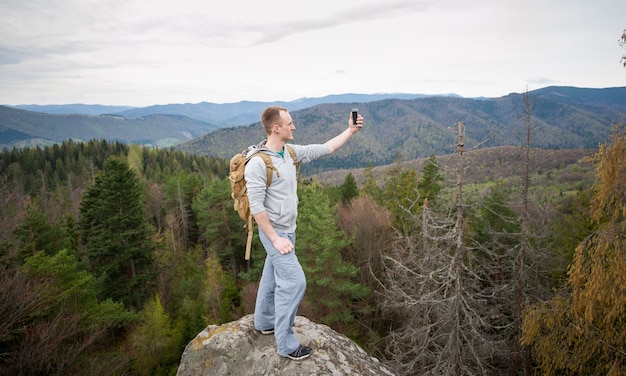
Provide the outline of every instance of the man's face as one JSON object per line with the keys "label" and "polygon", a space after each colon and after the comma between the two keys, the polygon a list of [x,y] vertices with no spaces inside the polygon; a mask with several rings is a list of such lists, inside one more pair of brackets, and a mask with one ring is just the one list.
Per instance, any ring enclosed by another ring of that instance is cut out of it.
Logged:
{"label": "man's face", "polygon": [[288,111],[281,111],[281,119],[275,128],[280,137],[284,141],[288,141],[293,140],[293,132],[296,128],[290,115]]}

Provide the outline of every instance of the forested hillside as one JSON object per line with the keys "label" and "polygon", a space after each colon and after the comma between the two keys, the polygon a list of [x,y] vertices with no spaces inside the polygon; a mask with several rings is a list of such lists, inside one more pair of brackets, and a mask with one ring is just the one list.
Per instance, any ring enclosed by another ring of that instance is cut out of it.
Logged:
{"label": "forested hillside", "polygon": [[240,314],[240,288],[235,286],[233,277],[222,269],[215,253],[202,246],[204,229],[207,223],[196,219],[209,208],[191,209],[194,199],[204,188],[223,183],[228,167],[225,160],[191,155],[175,151],[93,140],[83,143],[68,141],[50,147],[5,151],[0,154],[0,319],[0,374],[25,375],[53,374],[92,375],[145,374],[174,374],[184,344],[208,323],[226,321]]}
{"label": "forested hillside", "polygon": [[[244,263],[245,236],[229,195],[226,160],[184,153],[95,140],[84,143],[69,141],[51,147],[4,151],[0,156],[0,282],[3,287],[0,298],[0,349],[0,374],[174,374],[184,346],[206,325],[226,322],[252,312],[263,255],[255,237],[251,264]],[[591,154],[533,150],[528,178],[524,178],[526,147],[481,150],[428,159],[415,166],[396,164],[376,173],[366,168],[358,185],[349,171],[339,186],[317,184],[307,177],[301,182],[298,249],[309,287],[299,314],[343,332],[402,375],[431,372],[448,374],[457,367],[500,374],[529,365],[519,361],[515,293],[523,290],[524,302],[542,301],[567,284],[567,270],[577,244],[597,227],[589,218],[593,162],[576,159]],[[528,276],[518,291],[521,249],[527,253],[521,264]],[[445,343],[453,328],[463,341]],[[473,175],[487,168],[482,178],[469,185]],[[533,346],[538,340],[534,331],[525,340]],[[469,153],[484,153],[484,157],[464,158]]]}
{"label": "forested hillside", "polygon": [[[345,147],[332,156],[303,166],[303,173],[310,174],[341,168],[349,169],[390,164],[396,160],[406,161],[451,153],[455,147],[455,130],[458,122],[462,120],[467,130],[465,143],[469,146],[480,144],[484,147],[520,145],[525,136],[522,119],[524,112],[524,94],[511,94],[505,97],[481,100],[449,97],[431,97],[408,100],[390,99],[357,105],[365,118],[365,125],[362,131]],[[533,105],[532,118],[536,134],[532,145],[539,148],[560,149],[583,148],[594,149],[607,138],[612,123],[621,121],[626,113],[626,88],[600,89],[585,89],[554,87],[539,90],[529,93]],[[350,109],[357,104],[324,104],[290,113],[295,123],[294,143],[306,143],[324,142],[333,137],[346,127]],[[238,127],[216,131],[186,142],[175,148],[189,152],[226,158],[256,143],[265,137],[262,127],[258,123],[245,127]]]}
{"label": "forested hillside", "polygon": [[204,134],[218,128],[206,122],[181,116],[167,115],[154,115],[138,118],[126,118],[121,116],[107,115],[94,116],[70,114],[62,114],[52,115],[0,106],[0,148],[11,148],[15,147],[51,145],[69,139],[77,141],[87,141],[91,139],[105,139],[112,142],[119,141],[127,143],[133,143],[150,146],[168,147]]}
{"label": "forested hillside", "polygon": [[[512,94],[498,98],[463,98],[452,96],[429,96],[404,94],[370,95],[347,94],[320,98],[308,98],[296,101],[268,103],[244,101],[232,104],[201,103],[197,104],[175,104],[134,109],[118,113],[93,116],[70,114],[48,114],[0,106],[0,148],[50,145],[70,139],[77,141],[96,139],[161,147],[180,145],[179,150],[226,158],[265,137],[257,120],[264,107],[271,104],[284,105],[290,109],[297,125],[295,143],[324,142],[344,128],[351,107],[358,107],[366,119],[365,128],[351,144],[332,157],[305,166],[303,172],[308,174],[340,168],[355,168],[389,164],[399,158],[405,160],[451,153],[454,135],[450,130],[461,120],[468,129],[467,139],[468,145],[489,141],[482,146],[517,145],[523,137],[520,118],[523,112],[523,94]],[[536,127],[541,129],[541,135],[532,145],[542,148],[595,148],[607,138],[611,123],[621,121],[626,111],[626,87],[591,89],[567,87],[550,87],[529,92],[534,103],[533,118]],[[56,106],[24,106],[35,110],[43,107],[52,112],[61,110]],[[71,105],[67,109],[88,112],[84,105]],[[213,131],[227,126],[231,128],[217,132]],[[95,109],[105,109],[94,105]]]}
{"label": "forested hillside", "polygon": [[[588,115],[589,99],[574,107],[548,106],[570,121],[545,122],[538,112],[548,109],[513,96],[505,102],[522,113],[511,124],[488,119],[511,118],[515,112],[499,102],[482,102],[483,115],[471,115],[452,97],[436,103],[394,100],[373,103],[362,109],[370,129],[355,135],[341,151],[300,176],[297,254],[307,277],[307,292],[298,314],[344,333],[399,374],[621,374],[626,370],[624,312],[625,239],[623,194],[626,171],[626,127]],[[237,213],[232,209],[227,158],[102,140],[81,142],[66,140],[51,146],[1,150],[0,160],[0,374],[145,375],[174,375],[184,347],[207,324],[220,324],[253,312],[257,284],[265,256],[255,234],[251,262],[244,262],[246,236]],[[338,134],[346,125],[349,105],[324,105],[295,113],[298,140]],[[248,145],[240,133],[238,141],[219,145],[226,156]],[[491,137],[507,140],[510,146],[490,146],[479,141]],[[537,147],[546,142],[561,142],[563,147],[575,141],[576,149]],[[383,121],[393,116],[406,122],[390,126]],[[605,134],[598,149],[587,140]],[[363,168],[338,170],[337,166],[359,165]],[[573,126],[574,118],[582,118],[586,126]],[[241,128],[260,135],[259,127]],[[421,129],[419,139],[406,136]],[[313,176],[311,171],[336,170]],[[415,150],[426,153],[420,160]]]}

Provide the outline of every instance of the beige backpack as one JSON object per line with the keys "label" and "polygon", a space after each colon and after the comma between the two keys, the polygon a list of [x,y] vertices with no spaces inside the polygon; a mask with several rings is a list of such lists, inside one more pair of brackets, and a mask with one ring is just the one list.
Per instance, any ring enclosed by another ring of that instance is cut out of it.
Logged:
{"label": "beige backpack", "polygon": [[[251,158],[258,156],[264,160],[267,172],[267,188],[271,185],[274,170],[278,176],[280,176],[269,155],[263,152],[255,153],[248,157],[248,151],[247,149],[232,157],[229,164],[230,172],[231,196],[234,201],[234,209],[245,222],[244,227],[247,227],[247,236],[245,260],[249,260],[253,233],[253,216],[251,215],[244,172],[246,165]],[[294,162],[297,161],[295,151],[290,146],[285,145],[299,173],[300,162]]]}

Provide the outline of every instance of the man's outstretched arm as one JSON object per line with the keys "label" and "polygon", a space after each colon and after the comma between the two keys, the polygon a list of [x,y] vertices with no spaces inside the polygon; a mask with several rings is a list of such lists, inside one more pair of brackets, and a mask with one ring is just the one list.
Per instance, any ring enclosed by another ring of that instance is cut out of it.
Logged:
{"label": "man's outstretched arm", "polygon": [[333,153],[345,144],[350,137],[355,133],[361,130],[363,125],[363,119],[362,115],[358,115],[356,124],[353,123],[351,115],[349,121],[349,127],[340,134],[325,143],[329,148],[331,153]]}

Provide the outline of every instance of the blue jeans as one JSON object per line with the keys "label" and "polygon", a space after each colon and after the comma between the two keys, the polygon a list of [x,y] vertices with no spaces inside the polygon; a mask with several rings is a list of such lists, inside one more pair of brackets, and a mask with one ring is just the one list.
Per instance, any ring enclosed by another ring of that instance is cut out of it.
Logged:
{"label": "blue jeans", "polygon": [[[279,355],[284,356],[298,349],[299,343],[292,329],[297,310],[306,290],[306,281],[304,273],[294,251],[281,255],[266,235],[259,228],[259,236],[267,254],[257,295],[254,317],[254,325],[257,330],[265,330],[273,327]],[[286,237],[295,245],[295,233],[279,233],[279,236]]]}

